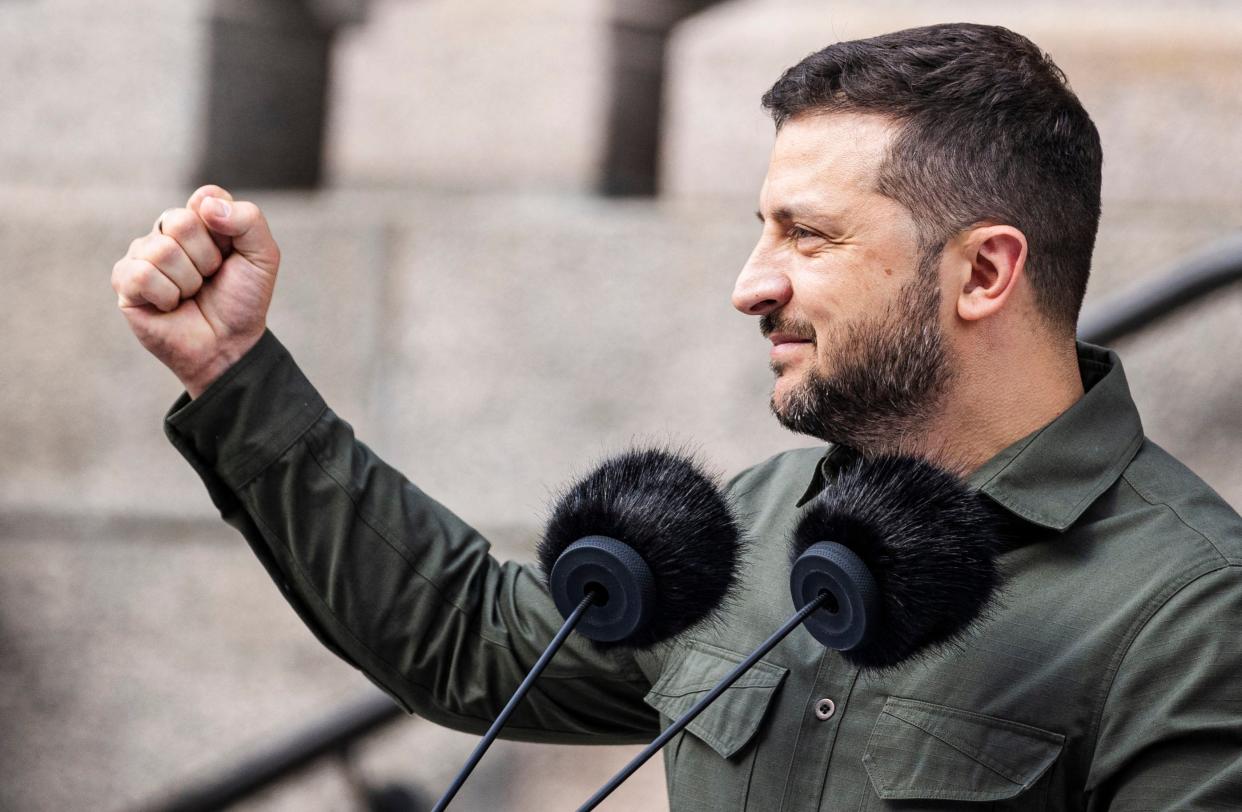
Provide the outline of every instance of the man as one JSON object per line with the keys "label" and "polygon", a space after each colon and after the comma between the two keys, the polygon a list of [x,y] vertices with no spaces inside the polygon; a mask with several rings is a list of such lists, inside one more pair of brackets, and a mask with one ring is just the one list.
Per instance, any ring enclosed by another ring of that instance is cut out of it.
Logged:
{"label": "man", "polygon": [[[829,446],[781,454],[735,477],[729,491],[758,542],[743,564],[741,594],[723,622],[647,652],[598,651],[578,639],[558,655],[506,729],[511,738],[566,742],[643,742],[705,692],[788,615],[786,539],[805,505],[854,455],[894,451],[923,455],[955,468],[1020,526],[1020,539],[1000,557],[1009,581],[1000,604],[958,649],[878,673],[860,672],[798,629],[670,744],[665,755],[673,810],[1000,809],[1221,809],[1242,807],[1242,638],[1242,520],[1201,481],[1145,438],[1117,356],[1073,340],[1098,221],[1101,153],[1096,130],[1055,65],[1028,40],[995,26],[943,25],[833,45],[792,67],[764,97],[779,127],[757,213],[764,227],[732,298],[772,342],[773,410],[786,427],[825,439]],[[113,271],[121,306],[140,342],[176,373],[188,390],[166,417],[167,435],[201,475],[224,518],[242,532],[298,612],[328,647],[364,671],[409,711],[466,731],[483,731],[562,620],[531,568],[492,561],[485,540],[378,459],[322,401],[264,325],[280,255],[259,210],[206,186],[135,243]]]}

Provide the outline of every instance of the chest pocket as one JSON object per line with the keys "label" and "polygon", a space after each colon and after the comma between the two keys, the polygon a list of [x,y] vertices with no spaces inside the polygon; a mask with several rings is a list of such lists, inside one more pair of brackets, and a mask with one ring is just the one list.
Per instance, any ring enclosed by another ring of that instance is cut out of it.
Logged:
{"label": "chest pocket", "polygon": [[862,810],[920,810],[965,808],[951,802],[975,802],[971,809],[1006,810],[1044,810],[1049,782],[1040,780],[1060,755],[1065,736],[1023,724],[922,701],[889,697],[870,737],[862,759],[875,795],[863,801]]}
{"label": "chest pocket", "polygon": [[[664,748],[671,809],[679,810],[744,810],[754,761],[755,747],[748,747],[758,732],[774,695],[787,673],[787,669],[761,660],[742,676]],[[678,718],[714,687],[745,658],[741,655],[700,641],[683,642],[666,664],[661,676],[644,700],[669,720]]]}

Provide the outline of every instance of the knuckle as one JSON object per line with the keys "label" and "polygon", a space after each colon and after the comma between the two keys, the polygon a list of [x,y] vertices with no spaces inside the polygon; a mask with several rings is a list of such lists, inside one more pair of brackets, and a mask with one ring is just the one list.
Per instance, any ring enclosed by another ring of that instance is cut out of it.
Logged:
{"label": "knuckle", "polygon": [[119,294],[131,299],[137,296],[141,291],[140,279],[136,270],[131,268],[123,271],[113,280],[113,286],[115,291]]}
{"label": "knuckle", "polygon": [[167,209],[162,216],[162,230],[164,235],[177,239],[186,239],[193,235],[196,230],[198,218],[191,210],[183,208]]}
{"label": "knuckle", "polygon": [[156,234],[150,234],[135,240],[132,246],[131,258],[139,260],[143,260],[147,259],[153,248],[159,241],[160,235]]}
{"label": "knuckle", "polygon": [[179,244],[171,236],[164,234],[152,242],[148,249],[146,257],[156,265],[166,267],[174,263],[183,252]]}
{"label": "knuckle", "polygon": [[149,291],[155,288],[157,277],[160,275],[155,266],[148,262],[144,262],[134,269],[131,275],[132,284],[139,290],[144,291]]}

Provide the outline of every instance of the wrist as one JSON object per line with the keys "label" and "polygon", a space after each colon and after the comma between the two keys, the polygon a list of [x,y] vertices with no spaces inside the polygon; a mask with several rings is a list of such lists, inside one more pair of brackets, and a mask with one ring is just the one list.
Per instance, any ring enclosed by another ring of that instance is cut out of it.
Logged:
{"label": "wrist", "polygon": [[231,344],[222,348],[218,354],[193,374],[179,377],[184,388],[192,400],[199,398],[208,388],[246,355],[258,342],[262,335],[261,331],[259,334]]}

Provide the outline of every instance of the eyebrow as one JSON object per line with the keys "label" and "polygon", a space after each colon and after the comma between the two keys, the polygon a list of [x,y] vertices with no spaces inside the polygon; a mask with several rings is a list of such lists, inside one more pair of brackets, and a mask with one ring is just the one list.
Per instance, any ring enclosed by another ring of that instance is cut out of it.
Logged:
{"label": "eyebrow", "polygon": [[[779,222],[790,222],[799,219],[813,218],[814,215],[801,209],[782,206],[772,211],[772,218]],[[760,210],[756,210],[755,215],[761,223],[766,222],[766,219]]]}

